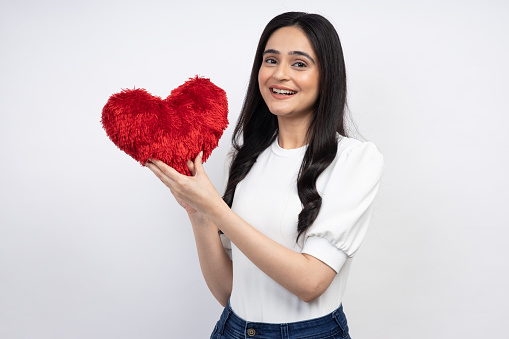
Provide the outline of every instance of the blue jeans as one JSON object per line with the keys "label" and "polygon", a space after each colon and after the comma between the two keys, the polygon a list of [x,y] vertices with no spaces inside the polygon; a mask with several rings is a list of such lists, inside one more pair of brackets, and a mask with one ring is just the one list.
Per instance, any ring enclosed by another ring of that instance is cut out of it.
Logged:
{"label": "blue jeans", "polygon": [[231,308],[228,302],[220,318],[215,327],[210,339],[304,339],[352,339],[349,335],[347,321],[342,306],[331,313],[322,317],[304,321],[280,324],[248,322],[236,315]]}

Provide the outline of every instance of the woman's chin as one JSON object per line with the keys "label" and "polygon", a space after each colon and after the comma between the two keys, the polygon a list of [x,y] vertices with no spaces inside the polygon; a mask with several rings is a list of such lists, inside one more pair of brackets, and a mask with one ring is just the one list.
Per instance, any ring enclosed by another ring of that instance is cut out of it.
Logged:
{"label": "woman's chin", "polygon": [[278,116],[282,116],[291,114],[292,112],[293,111],[287,108],[279,107],[269,107],[270,112],[274,115]]}

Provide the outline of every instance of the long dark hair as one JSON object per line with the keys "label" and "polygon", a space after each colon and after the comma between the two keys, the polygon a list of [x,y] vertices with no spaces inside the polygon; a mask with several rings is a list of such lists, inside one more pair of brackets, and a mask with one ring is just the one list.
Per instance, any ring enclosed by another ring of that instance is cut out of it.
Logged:
{"label": "long dark hair", "polygon": [[337,133],[346,137],[344,117],[346,102],[346,75],[343,54],[338,34],[330,22],[320,15],[297,12],[288,12],[277,16],[268,23],[261,35],[255,56],[248,88],[243,107],[232,137],[234,152],[230,168],[229,176],[223,199],[231,208],[237,184],[245,178],[258,157],[275,139],[278,133],[277,117],[270,112],[259,91],[258,75],[267,41],[274,32],[282,27],[295,26],[299,28],[305,33],[311,44],[317,57],[320,78],[319,83],[319,93],[310,125],[307,134],[308,146],[304,156],[297,181],[298,194],[303,207],[298,218],[298,239],[314,222],[321,207],[322,199],[316,188],[317,177],[333,162],[337,152]]}

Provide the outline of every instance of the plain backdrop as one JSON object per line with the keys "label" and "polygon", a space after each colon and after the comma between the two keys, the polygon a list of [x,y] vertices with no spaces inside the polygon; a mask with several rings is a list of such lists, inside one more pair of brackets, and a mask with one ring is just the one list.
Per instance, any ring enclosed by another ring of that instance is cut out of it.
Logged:
{"label": "plain backdrop", "polygon": [[292,10],[315,12],[324,15],[337,27],[346,57],[350,112],[363,138],[374,142],[385,156],[386,169],[371,229],[353,264],[344,302],[352,336],[357,339],[508,338],[509,298],[508,145],[509,3],[501,0],[357,1],[137,1],[44,1],[0,1],[0,339],[208,338],[222,309],[209,292],[201,276],[192,231],[185,213],[155,176],[113,145],[100,125],[101,110],[110,95],[124,88],[140,87],[165,98],[171,90],[197,74],[210,78],[228,93],[230,125],[205,167],[217,189],[221,184],[223,162],[246,89],[257,41],[266,23],[277,14]]}

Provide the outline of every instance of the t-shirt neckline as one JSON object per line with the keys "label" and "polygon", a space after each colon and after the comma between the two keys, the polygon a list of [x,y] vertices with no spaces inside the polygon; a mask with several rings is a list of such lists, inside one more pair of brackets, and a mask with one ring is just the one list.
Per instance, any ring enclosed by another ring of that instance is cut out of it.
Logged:
{"label": "t-shirt neckline", "polygon": [[271,150],[277,155],[283,157],[293,157],[297,156],[304,155],[307,149],[307,144],[301,147],[293,149],[285,149],[279,146],[278,140],[277,136],[271,146]]}

